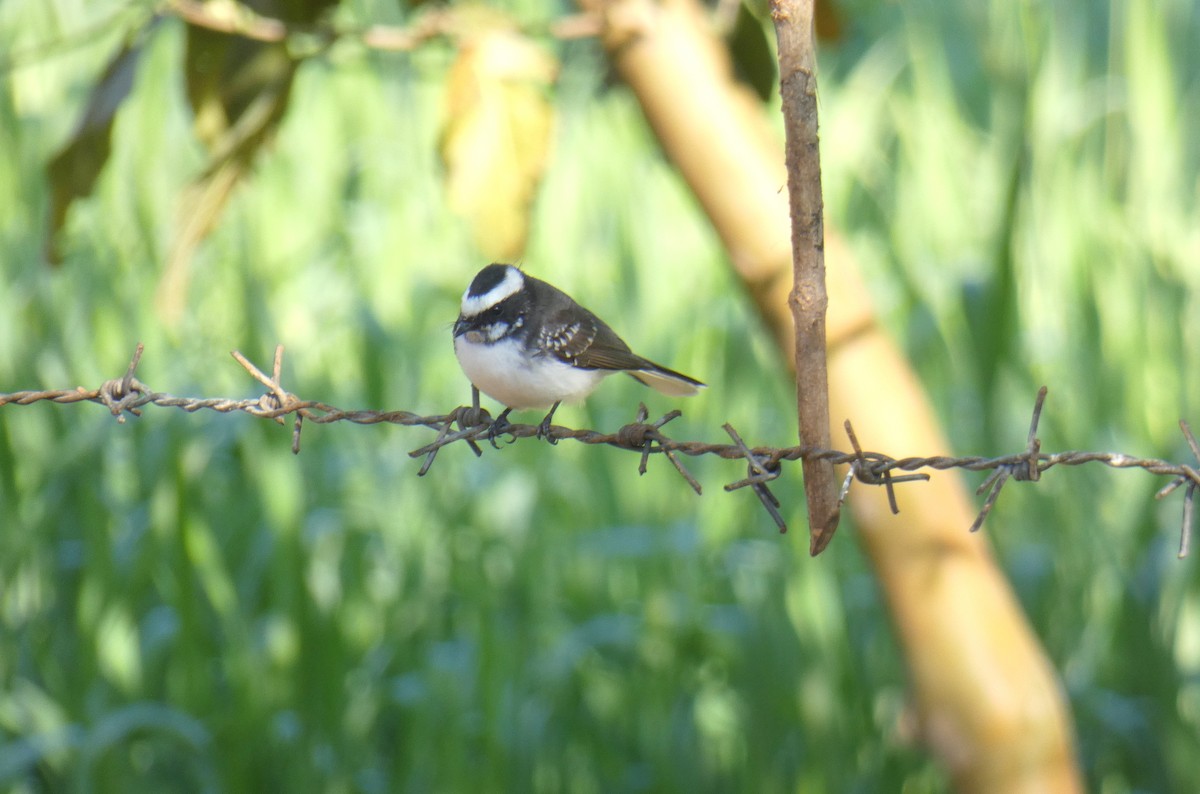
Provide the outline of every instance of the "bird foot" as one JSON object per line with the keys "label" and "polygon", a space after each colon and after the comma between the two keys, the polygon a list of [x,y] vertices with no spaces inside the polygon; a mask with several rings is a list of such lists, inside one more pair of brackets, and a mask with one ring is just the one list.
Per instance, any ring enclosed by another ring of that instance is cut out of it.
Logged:
{"label": "bird foot", "polygon": [[560,403],[556,402],[539,425],[537,430],[536,437],[540,439],[544,438],[552,445],[557,445],[557,439],[551,436],[551,421]]}
{"label": "bird foot", "polygon": [[497,436],[505,432],[506,428],[511,424],[507,418],[512,409],[505,409],[490,426],[487,432],[487,439],[495,449],[500,449],[496,441]]}

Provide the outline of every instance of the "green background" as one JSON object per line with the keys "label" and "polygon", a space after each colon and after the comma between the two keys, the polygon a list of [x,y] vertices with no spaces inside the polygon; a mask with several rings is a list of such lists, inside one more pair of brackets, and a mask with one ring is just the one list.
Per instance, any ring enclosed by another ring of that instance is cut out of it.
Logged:
{"label": "green background", "polygon": [[[750,492],[723,493],[741,467],[718,459],[688,461],[706,491],[698,498],[661,458],[638,478],[637,456],[606,448],[521,442],[476,459],[465,446],[446,449],[423,480],[406,452],[432,440],[432,430],[309,424],[295,458],[288,429],[246,416],[154,409],[120,426],[98,405],[0,407],[0,788],[12,791],[940,791],[946,775],[904,736],[905,675],[875,582],[848,523],[822,558],[808,559],[798,467],[776,487],[794,532],[780,537]],[[885,325],[915,361],[958,452],[994,455],[1022,449],[1036,386],[1051,387],[1041,433],[1044,450],[1101,449],[1187,461],[1177,422],[1200,408],[1200,19],[1191,0],[967,4],[862,2],[842,3],[845,36],[821,51],[822,138],[828,223],[849,238]],[[7,0],[0,12],[0,391],[91,386],[122,374],[137,342],[147,345],[138,376],[157,391],[245,398],[262,392],[227,355],[236,348],[268,370],[275,344],[285,344],[284,385],[302,397],[346,407],[443,413],[470,397],[448,339],[460,292],[483,261],[445,205],[436,153],[448,44],[388,55],[344,43],[302,66],[282,130],[194,259],[185,317],[165,324],[153,303],[180,193],[204,165],[181,86],[182,23],[170,20],[153,33],[131,97],[117,116],[112,157],[93,195],[71,211],[58,269],[43,262],[48,161],[70,133],[100,70],[145,4]],[[696,203],[662,156],[628,92],[612,84],[596,41],[544,41],[563,63],[554,100],[558,126],[523,265],[583,300],[644,354],[711,384],[668,429],[675,437],[719,441],[727,420],[752,444],[795,444],[794,391]],[[1194,560],[1175,561],[1181,497],[1152,501],[1163,479],[1091,465],[1008,486],[985,528],[1063,682],[1074,716],[1089,791],[1184,791],[1200,789],[1200,594]],[[561,410],[561,423],[610,431],[632,418],[640,399],[657,415],[677,405],[625,379],[612,379],[585,405]],[[339,10],[343,21],[406,22],[395,4],[357,0]],[[532,31],[570,8],[508,7]]]}

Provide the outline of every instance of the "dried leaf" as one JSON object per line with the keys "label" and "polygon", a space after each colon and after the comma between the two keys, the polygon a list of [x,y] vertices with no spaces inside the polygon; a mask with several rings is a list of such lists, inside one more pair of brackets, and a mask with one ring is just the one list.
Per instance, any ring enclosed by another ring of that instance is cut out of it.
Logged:
{"label": "dried leaf", "polygon": [[[199,140],[211,151],[205,171],[189,186],[180,201],[177,223],[157,292],[158,309],[168,323],[177,321],[185,305],[191,258],[197,247],[214,227],[238,183],[249,173],[261,149],[269,143],[287,110],[291,90],[300,59],[290,54],[287,41],[265,42],[188,25],[185,64],[187,95],[194,114],[193,128]],[[288,30],[304,30],[316,24],[325,13],[337,6],[339,0],[247,0],[243,3],[229,2],[223,13],[259,16],[281,21]]]}
{"label": "dried leaf", "polygon": [[[249,173],[261,149],[269,143],[287,110],[291,89],[299,61],[289,53],[286,42],[262,42],[188,25],[185,64],[187,95],[194,114],[193,131],[211,153],[208,165],[181,197],[175,229],[157,292],[158,311],[169,324],[179,319],[185,305],[192,254],[217,222],[238,183]],[[277,8],[267,8],[263,2],[250,2],[245,5],[259,13],[275,12],[271,15],[290,25],[311,25],[324,11],[336,5],[336,0],[293,0]]]}
{"label": "dried leaf", "polygon": [[68,211],[75,200],[89,196],[111,153],[111,136],[116,113],[131,91],[146,34],[159,22],[155,18],[131,36],[109,63],[101,77],[93,87],[86,108],[70,138],[49,163],[47,171],[51,189],[49,222],[45,242],[46,258],[53,264],[60,264],[62,257],[57,238],[64,225]]}
{"label": "dried leaf", "polygon": [[524,249],[529,223],[529,211],[548,157],[554,115],[547,94],[557,72],[557,62],[536,44],[510,31],[492,31],[465,41],[449,74],[446,90],[447,121],[442,133],[441,154],[446,170],[446,185],[450,207],[470,223],[478,249],[494,260],[515,260]]}
{"label": "dried leaf", "polygon": [[228,157],[230,147],[223,139],[240,122],[245,112],[264,95],[280,97],[280,116],[286,107],[286,101],[297,64],[289,55],[284,43],[264,43],[190,26],[188,30],[185,63],[185,74],[188,99],[194,114],[194,130],[199,140],[219,157]]}

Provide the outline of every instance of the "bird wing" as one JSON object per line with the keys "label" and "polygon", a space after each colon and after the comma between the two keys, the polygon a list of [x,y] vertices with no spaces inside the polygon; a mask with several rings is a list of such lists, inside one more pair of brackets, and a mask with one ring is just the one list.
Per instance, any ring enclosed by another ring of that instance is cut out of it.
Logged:
{"label": "bird wing", "polygon": [[632,353],[627,344],[599,318],[587,311],[577,308],[573,310],[564,309],[549,315],[540,333],[539,346],[563,362],[586,369],[617,370],[640,369],[647,365],[647,361]]}
{"label": "bird wing", "polygon": [[657,364],[632,352],[628,345],[609,326],[588,310],[574,303],[566,294],[549,284],[527,277],[526,284],[532,284],[543,293],[541,298],[545,303],[556,302],[562,307],[549,313],[538,334],[537,347],[562,362],[586,369],[626,372],[640,382],[668,396],[688,396],[696,394],[705,384],[688,376]]}

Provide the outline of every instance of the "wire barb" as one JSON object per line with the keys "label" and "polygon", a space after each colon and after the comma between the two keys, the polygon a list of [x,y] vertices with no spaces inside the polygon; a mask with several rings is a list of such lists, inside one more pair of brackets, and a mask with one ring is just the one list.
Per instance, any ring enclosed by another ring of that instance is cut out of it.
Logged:
{"label": "wire barb", "polygon": [[[1200,483],[1200,472],[1189,466],[1183,464],[1181,474],[1157,492],[1155,498],[1160,500],[1184,484],[1188,486],[1185,492],[1178,556],[1181,560],[1187,557],[1190,551],[1191,529],[1193,523],[1195,494]],[[1187,421],[1182,419],[1178,422],[1187,443],[1198,463],[1200,463],[1200,447]]]}
{"label": "wire barb", "polygon": [[852,478],[869,485],[883,485],[886,489],[890,510],[894,515],[900,513],[895,494],[894,484],[903,482],[926,481],[930,479],[928,474],[918,473],[896,476],[892,474],[892,467],[899,465],[898,461],[878,453],[867,453],[862,450],[849,418],[844,423],[844,428],[855,454],[839,495],[839,506],[843,503],[848,494]]}
{"label": "wire barb", "polygon": [[1027,444],[1023,453],[1008,461],[998,464],[993,471],[976,490],[977,496],[991,488],[980,511],[968,532],[978,532],[997,501],[1001,490],[1010,478],[1020,481],[1039,481],[1041,472],[1041,442],[1037,435],[1037,431],[1048,390],[1044,384],[1038,391],[1027,437]]}
{"label": "wire barb", "polygon": [[644,403],[639,403],[634,422],[624,426],[617,431],[618,446],[633,450],[641,448],[641,456],[638,468],[639,475],[643,475],[647,472],[649,456],[655,452],[663,453],[681,476],[698,495],[702,494],[702,488],[700,484],[670,448],[663,447],[662,442],[665,438],[659,431],[667,423],[683,415],[678,408],[669,412],[653,423],[647,424],[648,410]]}
{"label": "wire barb", "polygon": [[768,487],[767,483],[779,477],[781,470],[778,460],[771,462],[768,456],[760,456],[750,449],[732,426],[727,422],[722,428],[729,434],[747,462],[748,476],[744,479],[727,485],[723,488],[728,492],[747,486],[751,487],[776,524],[781,534],[787,533],[787,524],[779,510],[781,503]]}
{"label": "wire barb", "polygon": [[144,350],[144,344],[139,342],[123,377],[106,381],[97,391],[98,398],[110,411],[120,425],[126,422],[124,414],[127,412],[135,416],[141,416],[139,399],[148,391],[134,376]]}

